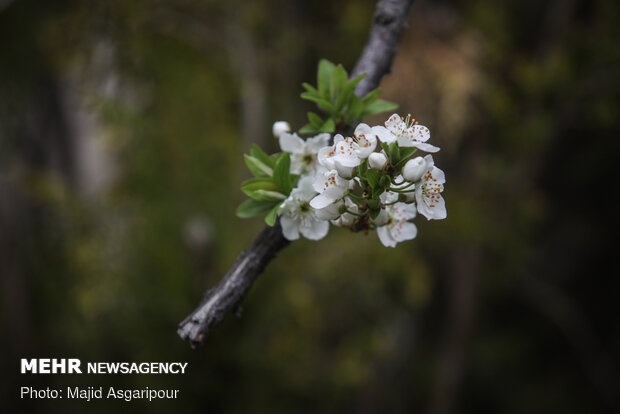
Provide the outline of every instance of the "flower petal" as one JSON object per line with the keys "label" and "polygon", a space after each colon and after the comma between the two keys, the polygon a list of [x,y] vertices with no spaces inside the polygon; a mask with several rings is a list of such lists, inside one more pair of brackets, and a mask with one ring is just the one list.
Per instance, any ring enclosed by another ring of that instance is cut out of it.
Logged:
{"label": "flower petal", "polygon": [[333,220],[337,219],[340,215],[339,209],[344,203],[340,201],[329,205],[323,208],[317,209],[315,211],[316,218],[320,220]]}
{"label": "flower petal", "polygon": [[280,147],[284,152],[295,153],[300,153],[303,151],[304,143],[303,139],[296,134],[284,133],[280,135],[279,140]]}
{"label": "flower petal", "polygon": [[304,237],[310,240],[319,240],[325,237],[329,230],[329,221],[312,221],[309,226],[301,226],[299,230]]}
{"label": "flower petal", "polygon": [[371,128],[373,132],[381,142],[388,144],[392,142],[396,141],[397,137],[389,131],[389,130],[382,126],[375,126]]}
{"label": "flower petal", "polygon": [[422,142],[426,142],[430,137],[430,130],[426,126],[418,125],[413,125],[406,129],[405,134],[415,141]]}
{"label": "flower petal", "polygon": [[391,234],[394,239],[398,242],[414,239],[417,235],[417,227],[412,223],[408,222],[404,222],[398,227],[398,231],[395,232],[396,228],[392,229]]}
{"label": "flower petal", "polygon": [[291,241],[299,239],[299,225],[297,221],[289,217],[281,216],[280,222],[282,228],[283,234],[286,239]]}
{"label": "flower petal", "polygon": [[399,136],[402,134],[406,127],[405,123],[398,114],[394,113],[388,119],[384,124],[387,129],[394,135]]}
{"label": "flower petal", "polygon": [[309,152],[316,153],[323,147],[328,146],[330,137],[330,133],[323,133],[307,139],[305,143],[306,151]]}
{"label": "flower petal", "polygon": [[324,208],[333,203],[335,200],[334,198],[326,196],[325,194],[319,194],[310,201],[310,206],[317,210],[320,209]]}
{"label": "flower petal", "polygon": [[396,242],[393,238],[387,226],[377,227],[377,234],[382,244],[387,247],[395,247],[397,243]]}

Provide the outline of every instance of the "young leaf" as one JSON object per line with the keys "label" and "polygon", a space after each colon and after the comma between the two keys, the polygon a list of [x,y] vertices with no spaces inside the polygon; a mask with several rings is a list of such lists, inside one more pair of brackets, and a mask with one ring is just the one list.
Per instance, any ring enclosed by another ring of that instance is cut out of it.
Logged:
{"label": "young leaf", "polygon": [[285,195],[288,195],[292,189],[292,186],[290,174],[290,156],[288,153],[284,153],[284,156],[280,157],[276,164],[274,168],[273,179],[274,184],[276,184]]}
{"label": "young leaf", "polygon": [[319,93],[323,98],[330,99],[330,87],[332,76],[335,66],[333,63],[325,59],[321,59],[318,66],[317,83]]}
{"label": "young leaf", "polygon": [[365,177],[368,182],[371,189],[375,188],[378,183],[380,178],[380,174],[377,170],[373,169],[368,169],[366,172]]}
{"label": "young leaf", "polygon": [[255,200],[272,204],[274,203],[278,203],[286,199],[286,195],[285,195],[278,191],[272,191],[259,189],[255,190],[248,190],[244,188],[240,189],[249,197]]}
{"label": "young leaf", "polygon": [[244,159],[247,166],[250,171],[257,177],[271,176],[273,172],[273,169],[261,161],[257,158],[244,154]]}
{"label": "young leaf", "polygon": [[302,85],[310,95],[313,95],[317,97],[320,97],[320,95],[317,89],[312,86],[311,84],[303,82]]}
{"label": "young leaf", "polygon": [[300,94],[301,98],[315,102],[320,109],[328,113],[330,113],[333,111],[333,107],[331,103],[327,100],[323,98],[312,95],[307,92]]}
{"label": "young leaf", "polygon": [[346,119],[347,123],[350,123],[357,119],[360,119],[362,113],[364,109],[363,102],[356,95],[352,94],[350,98],[349,104],[346,112],[347,116]]}
{"label": "young leaf", "polygon": [[334,132],[335,128],[335,124],[332,118],[328,118],[325,122],[320,128],[319,131],[322,132],[326,132],[330,133]]}
{"label": "young leaf", "polygon": [[269,167],[273,168],[275,164],[268,154],[263,151],[257,144],[253,143],[250,148],[250,155],[255,158],[262,162]]}
{"label": "young leaf", "polygon": [[257,178],[250,179],[243,182],[241,186],[242,190],[246,190],[253,191],[261,189],[271,191],[278,191],[279,187],[273,182],[272,178],[266,177],[255,177]]}
{"label": "young leaf", "polygon": [[376,88],[370,92],[362,98],[362,101],[365,107],[369,106],[377,100],[381,92],[379,88]]}
{"label": "young leaf", "polygon": [[336,103],[335,111],[339,112],[348,101],[356,85],[363,79],[368,75],[364,73],[364,74],[360,75],[347,84],[340,95]]}
{"label": "young leaf", "polygon": [[414,154],[417,150],[417,148],[413,147],[401,147],[399,151],[400,153],[400,159],[396,165],[395,164],[395,169],[399,171],[400,171],[407,161],[409,161],[410,156]]}
{"label": "young leaf", "polygon": [[312,112],[308,112],[307,115],[311,125],[315,127],[320,129],[324,122],[322,118],[316,114]]}
{"label": "young leaf", "polygon": [[238,207],[236,211],[236,215],[241,218],[248,218],[253,217],[273,208],[273,203],[266,203],[251,199],[245,201]]}
{"label": "young leaf", "polygon": [[386,153],[389,159],[391,164],[396,164],[400,159],[400,155],[398,143],[395,141],[391,143],[390,143],[388,147],[388,151]]}
{"label": "young leaf", "polygon": [[273,207],[273,208],[265,218],[265,223],[271,227],[274,225],[277,218],[277,214],[279,210],[280,206],[280,203]]}
{"label": "young leaf", "polygon": [[363,118],[379,113],[386,112],[390,112],[396,110],[399,106],[396,104],[385,100],[379,99],[367,106],[362,114],[362,118]]}
{"label": "young leaf", "polygon": [[341,93],[348,83],[348,78],[346,70],[339,64],[334,70],[332,74],[331,82],[330,87],[330,98],[332,103],[336,103]]}
{"label": "young leaf", "polygon": [[319,129],[310,124],[307,124],[301,128],[298,132],[301,134],[310,134],[319,132]]}

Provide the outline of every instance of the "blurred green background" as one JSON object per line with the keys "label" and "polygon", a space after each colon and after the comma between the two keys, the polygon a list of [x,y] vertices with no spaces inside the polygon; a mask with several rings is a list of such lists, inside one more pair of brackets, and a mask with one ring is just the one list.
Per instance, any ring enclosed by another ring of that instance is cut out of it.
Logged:
{"label": "blurred green background", "polygon": [[[618,292],[618,222],[613,197],[620,127],[620,4],[613,0],[415,1],[391,75],[384,77],[382,98],[394,101],[432,130],[432,142],[443,149],[434,159],[446,173],[447,220],[437,222],[418,217],[419,238],[393,249],[383,248],[375,234],[354,234],[334,227],[323,242],[296,241],[265,269],[245,300],[241,319],[229,316],[200,349],[193,350],[175,334],[177,324],[197,305],[205,289],[215,284],[264,225],[261,219],[241,220],[233,212],[243,198],[238,183],[249,176],[241,156],[254,141],[269,152],[279,149],[270,132],[272,121],[287,120],[298,130],[312,106],[299,98],[304,80],[314,83],[317,60],[327,58],[351,70],[367,38],[374,1],[221,0],[52,1],[0,0],[0,261],[2,321],[0,401],[4,412],[218,412],[235,413],[262,412],[589,413],[620,412]],[[19,375],[19,359],[25,357],[76,357],[86,361],[188,361],[186,376]],[[18,400],[20,385],[37,387],[102,386],[181,389],[179,399],[171,401],[116,401]],[[379,124],[388,114],[367,121]]]}

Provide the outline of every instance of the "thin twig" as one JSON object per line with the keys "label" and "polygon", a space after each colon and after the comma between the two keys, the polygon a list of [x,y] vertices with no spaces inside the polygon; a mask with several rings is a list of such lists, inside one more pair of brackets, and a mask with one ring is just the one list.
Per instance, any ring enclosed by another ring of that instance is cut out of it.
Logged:
{"label": "thin twig", "polygon": [[[182,339],[188,339],[193,347],[202,344],[211,329],[221,321],[226,314],[239,308],[240,303],[257,277],[281,249],[288,245],[289,241],[285,239],[278,220],[275,226],[263,229],[251,246],[240,255],[233,266],[216,287],[208,291],[200,305],[186,318],[180,323],[177,332]],[[351,78],[365,72],[369,75],[358,84],[355,91],[358,96],[362,97],[378,86],[383,76],[389,72],[413,0],[378,0],[367,44],[352,72]]]}

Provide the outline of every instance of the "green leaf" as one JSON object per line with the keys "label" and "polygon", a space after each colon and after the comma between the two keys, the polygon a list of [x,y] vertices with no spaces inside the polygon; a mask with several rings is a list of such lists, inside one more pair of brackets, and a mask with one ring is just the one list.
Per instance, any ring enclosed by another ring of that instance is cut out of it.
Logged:
{"label": "green leaf", "polygon": [[368,169],[368,165],[367,158],[365,159],[363,159],[358,167],[358,176],[364,176],[366,173]]}
{"label": "green leaf", "polygon": [[242,182],[241,189],[250,191],[261,190],[276,191],[280,188],[273,182],[272,178],[266,177],[255,177],[257,178],[250,179]]}
{"label": "green leaf", "polygon": [[325,59],[321,59],[318,66],[317,83],[319,93],[323,98],[328,99],[330,98],[330,90],[332,75],[335,68],[335,65],[331,62]]}
{"label": "green leaf", "polygon": [[368,169],[365,174],[365,178],[368,182],[368,183],[371,188],[375,188],[378,183],[380,178],[380,174],[377,170],[373,169]]}
{"label": "green leaf", "polygon": [[273,203],[266,203],[251,199],[245,201],[238,207],[236,211],[236,215],[241,218],[248,218],[253,217],[273,208]]}
{"label": "green leaf", "polygon": [[378,113],[394,111],[398,108],[397,104],[385,100],[379,99],[374,102],[365,108],[362,114],[362,118],[364,118]]}
{"label": "green leaf", "polygon": [[298,132],[301,134],[310,134],[319,132],[319,129],[310,124],[307,124],[301,128]]}
{"label": "green leaf", "polygon": [[319,129],[320,132],[326,132],[331,133],[335,131],[335,124],[332,118],[328,118],[325,122]]}
{"label": "green leaf", "polygon": [[379,97],[381,91],[378,87],[367,94],[362,98],[362,101],[364,105],[364,107],[366,107],[370,105],[376,101]]}
{"label": "green leaf", "polygon": [[290,156],[288,153],[284,153],[284,156],[280,157],[276,164],[274,168],[273,178],[273,182],[280,188],[283,194],[288,195],[292,189],[291,179],[290,172]]}
{"label": "green leaf", "polygon": [[352,94],[355,87],[361,80],[367,76],[365,73],[360,75],[347,84],[340,95],[336,103],[335,109],[338,113],[343,107],[350,99],[351,94]]}
{"label": "green leaf", "polygon": [[387,154],[391,164],[395,164],[400,160],[400,156],[399,147],[397,141],[393,141],[395,142],[390,143],[388,147],[388,151],[385,153]]}
{"label": "green leaf", "polygon": [[331,82],[330,87],[330,98],[332,103],[336,103],[342,91],[344,90],[348,83],[348,76],[346,71],[340,63],[334,70],[332,74]]}
{"label": "green leaf", "polygon": [[305,83],[302,83],[302,87],[309,93],[307,94],[313,95],[317,97],[320,97],[320,95],[317,89],[312,86],[311,84],[307,83],[303,82]]}
{"label": "green leaf", "polygon": [[307,115],[311,125],[315,127],[320,129],[324,122],[322,118],[318,115],[312,112],[308,112]]}
{"label": "green leaf", "polygon": [[263,190],[261,189],[253,190],[249,190],[242,188],[240,189],[249,197],[255,200],[272,204],[285,200],[287,196],[278,191]]}
{"label": "green leaf", "polygon": [[260,177],[266,176],[268,177],[272,175],[273,169],[257,158],[244,154],[244,159],[246,164],[248,168],[255,176]]}
{"label": "green leaf", "polygon": [[363,102],[356,95],[352,94],[349,103],[348,107],[346,111],[347,117],[346,116],[347,123],[350,123],[357,119],[360,119],[364,108]]}
{"label": "green leaf", "polygon": [[315,102],[320,109],[328,113],[332,113],[334,109],[331,103],[327,100],[323,98],[312,95],[307,92],[300,94],[301,98]]}
{"label": "green leaf", "polygon": [[280,204],[277,205],[273,207],[273,208],[265,218],[265,223],[271,227],[274,225],[277,218],[277,214],[280,208]]}
{"label": "green leaf", "polygon": [[255,158],[262,162],[269,167],[273,168],[274,164],[275,164],[270,156],[261,149],[257,144],[253,143],[250,148],[250,155]]}
{"label": "green leaf", "polygon": [[402,168],[410,158],[417,150],[417,148],[413,147],[401,147],[399,151],[400,151],[400,159],[396,165],[395,164],[395,169],[399,171],[402,169]]}

